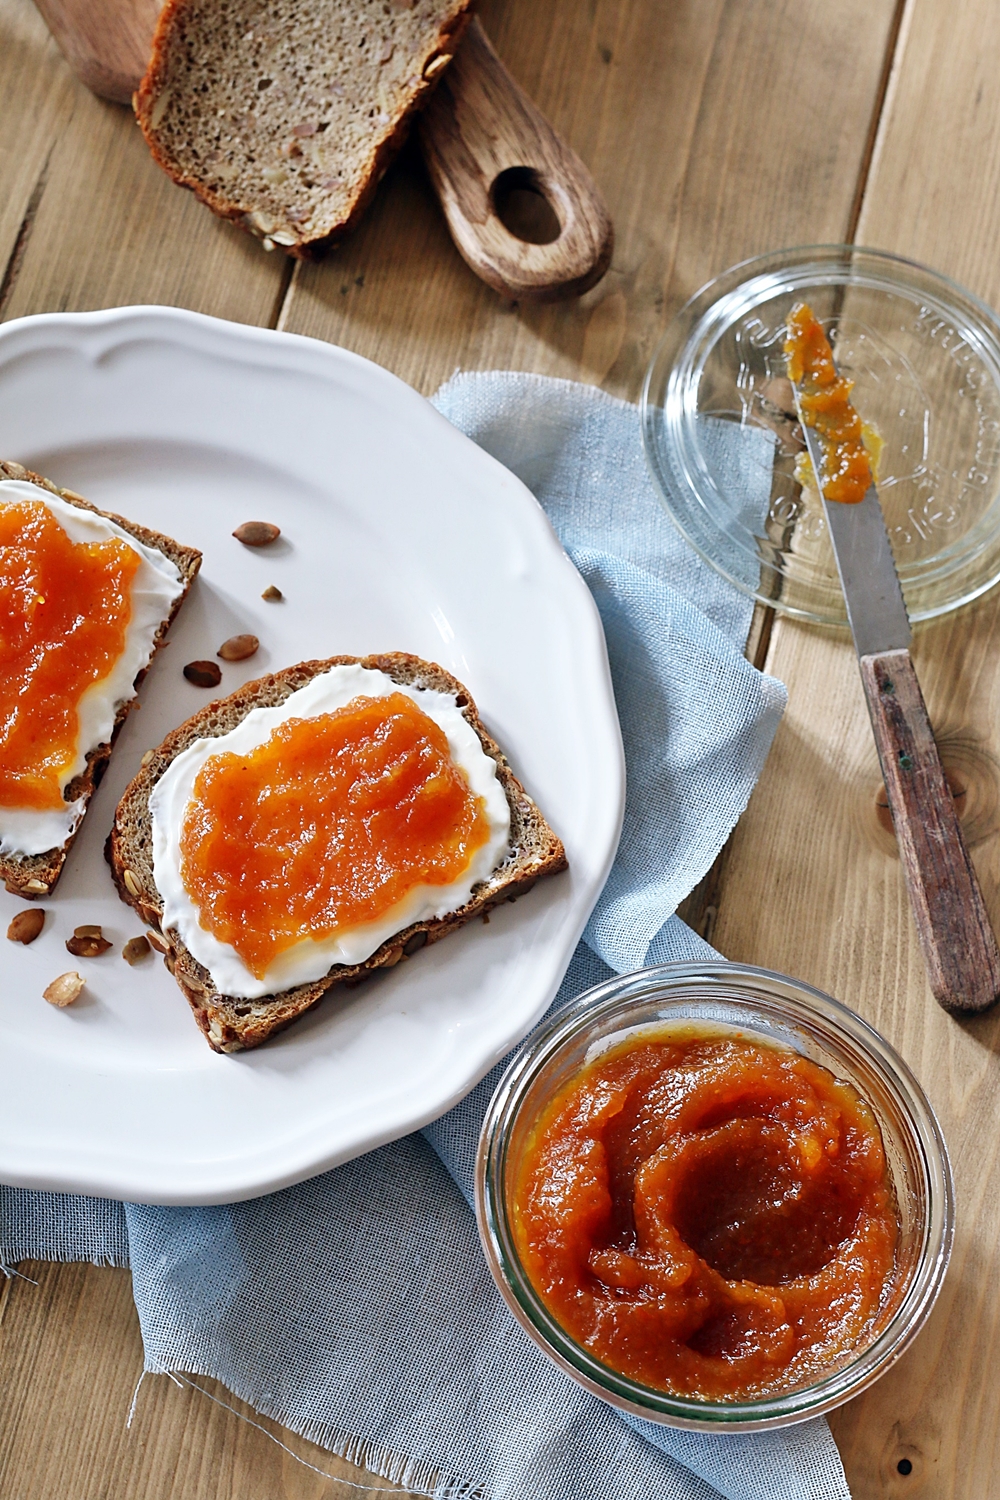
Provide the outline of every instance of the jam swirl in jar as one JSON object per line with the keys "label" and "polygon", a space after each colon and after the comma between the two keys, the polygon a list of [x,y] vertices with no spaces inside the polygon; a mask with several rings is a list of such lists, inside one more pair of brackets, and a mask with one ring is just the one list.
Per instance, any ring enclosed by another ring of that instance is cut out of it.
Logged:
{"label": "jam swirl in jar", "polygon": [[551,1099],[527,1135],[513,1178],[512,1225],[519,1258],[532,1285],[554,1318],[601,1362],[642,1384],[674,1394],[716,1401],[753,1399],[802,1386],[842,1364],[882,1328],[897,1298],[899,1215],[876,1119],[855,1088],[800,1054],[743,1033],[687,1027],[660,1034],[644,1030],[590,1062]]}

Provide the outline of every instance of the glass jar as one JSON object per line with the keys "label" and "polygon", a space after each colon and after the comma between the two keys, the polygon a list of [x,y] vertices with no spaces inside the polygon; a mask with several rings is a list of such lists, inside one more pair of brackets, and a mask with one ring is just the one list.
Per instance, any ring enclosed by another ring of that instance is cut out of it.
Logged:
{"label": "glass jar", "polygon": [[676,314],[651,362],[642,395],[643,441],[658,494],[672,520],[699,555],[744,592],[781,611],[821,624],[846,623],[843,598],[819,496],[798,463],[803,447],[783,352],[787,314],[799,300],[810,304],[830,337],[840,371],[854,383],[853,402],[882,445],[876,468],[879,494],[911,623],[941,615],[982,594],[1000,578],[1000,321],[987,305],[941,275],[901,257],[848,245],[782,250],[744,262],[707,284]]}
{"label": "glass jar", "polygon": [[[810,986],[777,973],[721,962],[668,964],[616,978],[579,996],[544,1022],[523,1045],[499,1084],[484,1119],[476,1167],[476,1213],[487,1260],[501,1293],[523,1328],[558,1365],[588,1390],[615,1405],[651,1421],[692,1429],[746,1431],[794,1423],[831,1410],[862,1392],[894,1364],[922,1328],[940,1290],[947,1267],[953,1237],[954,1191],[944,1138],[925,1095],[904,1062],[878,1033],[842,1004]],[[554,1321],[520,1264],[512,1231],[509,1197],[527,1133],[550,1099],[596,1054],[640,1031],[654,1033],[679,1022],[724,1027],[792,1048],[853,1085],[872,1110],[880,1128],[900,1221],[897,1262],[900,1273],[893,1311],[871,1341],[817,1382],[755,1400],[724,1402],[683,1397],[641,1385],[603,1364]]]}

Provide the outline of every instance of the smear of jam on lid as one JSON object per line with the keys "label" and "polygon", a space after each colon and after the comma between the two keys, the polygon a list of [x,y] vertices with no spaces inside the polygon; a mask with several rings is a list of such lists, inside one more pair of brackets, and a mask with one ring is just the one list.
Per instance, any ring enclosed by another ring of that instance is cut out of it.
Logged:
{"label": "smear of jam on lid", "polygon": [[863,499],[873,480],[870,458],[864,442],[861,418],[849,400],[854,384],[838,373],[829,341],[823,328],[807,304],[799,303],[791,310],[784,347],[788,362],[788,378],[799,387],[799,404],[803,422],[817,433],[822,456],[822,474],[817,476],[826,500],[857,504]]}

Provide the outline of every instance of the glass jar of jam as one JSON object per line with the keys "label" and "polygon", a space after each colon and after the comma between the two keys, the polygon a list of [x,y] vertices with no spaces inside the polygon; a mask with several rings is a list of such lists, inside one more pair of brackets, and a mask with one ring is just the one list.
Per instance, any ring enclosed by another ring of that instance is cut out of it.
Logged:
{"label": "glass jar of jam", "polygon": [[915,1336],[941,1287],[952,1242],[953,1192],[945,1144],[930,1107],[911,1073],[882,1038],[837,1001],[782,975],[721,963],[668,965],[613,980],[564,1007],[525,1044],[498,1087],[482,1129],[477,1174],[477,1214],[486,1254],[498,1286],[521,1323],[554,1360],[593,1392],[645,1418],[681,1426],[745,1430],[802,1420],[851,1399],[885,1371]]}

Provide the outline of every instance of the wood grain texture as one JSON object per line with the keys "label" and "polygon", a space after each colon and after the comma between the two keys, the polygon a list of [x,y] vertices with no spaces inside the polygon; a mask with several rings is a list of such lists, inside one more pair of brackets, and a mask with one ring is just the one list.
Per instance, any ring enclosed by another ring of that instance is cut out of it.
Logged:
{"label": "wood grain texture", "polygon": [[34,7],[23,0],[0,0],[0,101],[18,100],[18,107],[0,107],[0,316],[10,298],[44,185],[50,153],[71,114],[74,85],[57,50]]}
{"label": "wood grain texture", "polygon": [[[534,103],[518,87],[492,47],[477,17],[473,19],[453,62],[444,75],[417,126],[425,161],[457,248],[472,270],[495,290],[513,300],[553,301],[580,295],[601,280],[611,260],[614,230],[601,195],[581,159],[562,142]],[[554,238],[530,244],[506,226],[496,196],[503,175],[547,201],[558,221]]]}
{"label": "wood grain texture", "polygon": [[977,1013],[991,1007],[1000,995],[1000,952],[987,915],[979,883],[964,840],[954,800],[943,769],[919,684],[908,650],[902,649],[861,657],[860,670],[909,897],[931,988],[938,1002],[948,1011]]}
{"label": "wood grain texture", "polygon": [[150,43],[162,5],[162,0],[130,0],[124,4],[99,3],[95,0],[35,0],[36,5],[74,72],[89,89],[102,97],[128,105],[149,58]]}
{"label": "wood grain texture", "polygon": [[[882,82],[885,49],[893,30],[895,0],[842,0],[834,7],[783,0],[713,0],[667,5],[609,0],[554,0],[542,7],[525,0],[488,0],[479,8],[486,30],[512,75],[592,172],[616,227],[612,267],[599,285],[572,304],[504,306],[473,276],[450,243],[416,153],[408,151],[392,169],[359,232],[318,266],[297,268],[280,326],[340,343],[381,362],[424,391],[431,392],[458,367],[525,369],[600,384],[615,394],[636,400],[648,360],[672,313],[700,284],[735,261],[782,243],[839,239],[847,232]],[[810,71],[810,108],[792,131],[783,103],[798,87],[805,67]]]}
{"label": "wood grain texture", "polygon": [[89,1266],[25,1263],[20,1277],[6,1285],[6,1306],[0,1306],[3,1357],[0,1361],[0,1492],[6,1500],[115,1500],[138,1493],[146,1500],[340,1500],[359,1493],[350,1482],[368,1482],[405,1500],[405,1492],[388,1482],[372,1477],[260,1416],[214,1381],[199,1377],[197,1382],[209,1395],[161,1376],[146,1376],[139,1391],[131,1428],[127,1427],[129,1411],[142,1370],[142,1348],[128,1273]]}
{"label": "wood grain texture", "polygon": [[[959,1023],[935,1006],[925,975],[900,863],[877,804],[884,800],[859,679],[849,644],[778,619],[773,628],[768,666],[790,686],[790,704],[765,771],[729,852],[713,940],[728,956],[790,971],[839,996],[882,1030],[911,1064],[938,1112],[952,1155],[958,1198],[956,1246],[949,1278],[931,1323],[902,1362],[861,1399],[834,1414],[832,1423],[857,1500],[991,1500],[1000,1495],[1000,1394],[985,1375],[1000,1334],[995,1258],[1000,1237],[1000,1158],[995,1107],[1000,1089],[1000,1023],[995,1012]],[[931,263],[995,304],[1000,298],[1000,201],[985,186],[995,178],[1000,148],[1000,38],[983,4],[970,0],[949,4],[908,0],[860,216],[858,240]],[[1000,706],[1000,595],[994,594],[917,634],[912,651],[946,769],[964,790],[963,824],[994,929],[1000,916],[1000,823],[997,812]]]}
{"label": "wood grain texture", "polygon": [[[952,1269],[929,1327],[899,1365],[866,1395],[831,1417],[856,1500],[911,1494],[922,1500],[971,1500],[1000,1494],[994,1471],[998,1411],[976,1373],[999,1332],[1000,1307],[988,1288],[996,1241],[997,1161],[993,1145],[1000,1027],[995,1012],[959,1023],[937,1007],[929,987],[894,838],[884,825],[882,781],[852,644],[779,619],[775,624],[768,668],[790,686],[790,702],[757,790],[728,850],[712,941],[726,956],[794,974],[837,996],[879,1028],[905,1057],[928,1092],[948,1139],[957,1181],[958,1225]],[[996,815],[998,683],[991,681],[994,621],[987,601],[916,635],[913,654],[946,766],[967,787],[967,835],[993,924],[1000,915],[1000,824]],[[914,1466],[909,1476],[898,1476],[895,1465],[904,1458]]]}

